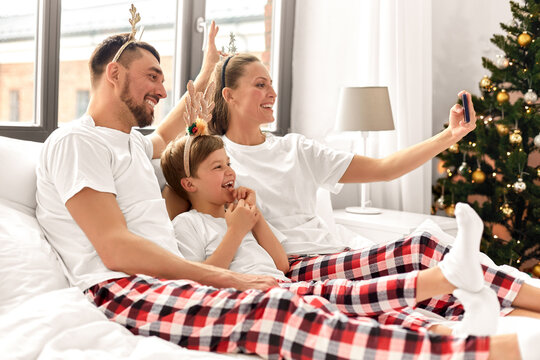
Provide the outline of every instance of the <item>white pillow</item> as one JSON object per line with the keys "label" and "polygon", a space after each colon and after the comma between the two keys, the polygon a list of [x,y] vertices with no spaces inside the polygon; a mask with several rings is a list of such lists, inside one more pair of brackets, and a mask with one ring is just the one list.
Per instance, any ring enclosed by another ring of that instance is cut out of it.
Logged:
{"label": "white pillow", "polygon": [[36,219],[15,209],[8,205],[8,201],[0,199],[0,315],[14,306],[30,297],[49,291],[69,287],[68,283],[56,254],[46,240]]}
{"label": "white pillow", "polygon": [[5,137],[0,137],[0,164],[2,164],[2,176],[0,176],[0,199],[6,199],[17,203],[16,208],[27,213],[34,213],[36,206],[36,166],[42,145],[41,143],[13,139]]}

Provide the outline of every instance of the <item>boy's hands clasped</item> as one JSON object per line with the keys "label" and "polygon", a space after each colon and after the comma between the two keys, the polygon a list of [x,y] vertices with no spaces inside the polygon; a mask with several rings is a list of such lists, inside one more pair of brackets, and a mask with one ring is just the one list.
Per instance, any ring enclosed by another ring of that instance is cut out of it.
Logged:
{"label": "boy's hands clasped", "polygon": [[243,236],[253,229],[253,228],[258,221],[260,216],[260,213],[256,206],[248,204],[244,199],[240,199],[237,203],[230,203],[225,212],[225,218],[227,225],[228,229],[238,232],[238,235]]}

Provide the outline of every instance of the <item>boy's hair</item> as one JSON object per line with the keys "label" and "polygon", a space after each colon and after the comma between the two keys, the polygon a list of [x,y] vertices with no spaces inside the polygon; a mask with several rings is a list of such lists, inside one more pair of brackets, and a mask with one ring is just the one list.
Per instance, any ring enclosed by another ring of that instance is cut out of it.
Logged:
{"label": "boy's hair", "polygon": [[[101,42],[95,49],[90,57],[89,64],[91,84],[94,88],[104,72],[106,67],[113,59],[120,47],[129,40],[129,33],[124,33],[110,36]],[[142,56],[140,49],[148,50],[160,63],[160,56],[156,49],[151,45],[145,42],[137,41],[129,44],[122,53],[118,61],[120,63],[127,68],[132,61]]]}
{"label": "boy's hair", "polygon": [[[166,180],[169,186],[179,195],[183,198],[189,201],[188,195],[181,185],[181,179],[187,177],[184,165],[184,152],[187,136],[182,136],[175,139],[168,144],[161,157],[161,166]],[[189,155],[189,170],[193,177],[197,177],[197,171],[200,164],[212,153],[217,150],[224,148],[223,140],[219,137],[210,135],[200,135],[192,139]]]}

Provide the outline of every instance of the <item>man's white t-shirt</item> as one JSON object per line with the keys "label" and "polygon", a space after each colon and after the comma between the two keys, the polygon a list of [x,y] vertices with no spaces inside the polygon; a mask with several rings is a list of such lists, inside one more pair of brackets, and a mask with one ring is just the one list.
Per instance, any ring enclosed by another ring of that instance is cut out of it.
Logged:
{"label": "man's white t-shirt", "polygon": [[114,194],[131,232],[152,241],[175,254],[181,256],[176,245],[172,223],[170,222],[151,161],[153,150],[151,140],[134,129],[129,134],[113,129],[96,126],[91,116],[85,116],[54,131],[44,144],[37,168],[37,203],[36,216],[45,233],[47,239],[55,249],[64,264],[66,275],[72,285],[84,290],[102,281],[127,276],[125,273],[112,271],[105,267],[92,244],[73,219],[66,208],[65,203],[84,188],[88,187],[96,191]]}
{"label": "man's white t-shirt", "polygon": [[231,160],[231,166],[236,172],[236,184],[256,190],[257,203],[266,220],[286,236],[282,244],[287,254],[322,254],[342,251],[347,247],[351,246],[350,239],[339,239],[330,232],[326,224],[316,213],[316,193],[319,187],[324,187],[331,191],[336,191],[340,186],[338,182],[350,164],[354,154],[335,150],[297,134],[289,134],[283,137],[277,137],[267,133],[265,143],[253,146],[240,145],[223,136],[226,150]]}
{"label": "man's white t-shirt", "polygon": [[[216,218],[210,215],[198,212],[194,209],[178,215],[172,221],[174,226],[179,249],[186,259],[199,262],[203,262],[215,252],[227,231],[227,226],[225,218]],[[276,266],[272,258],[266,251],[257,241],[250,231],[242,241],[229,267],[230,270],[240,273],[263,275],[268,275],[284,281],[290,281]],[[279,242],[283,241],[284,236],[275,229],[271,229]]]}

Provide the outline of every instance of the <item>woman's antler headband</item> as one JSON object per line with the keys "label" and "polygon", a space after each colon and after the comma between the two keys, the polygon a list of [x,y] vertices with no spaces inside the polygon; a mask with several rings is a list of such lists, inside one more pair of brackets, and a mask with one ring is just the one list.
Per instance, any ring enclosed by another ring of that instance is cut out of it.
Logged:
{"label": "woman's antler headband", "polygon": [[188,93],[186,97],[186,110],[184,114],[184,121],[186,124],[186,136],[188,137],[184,148],[184,169],[187,177],[191,177],[190,170],[190,149],[193,139],[198,136],[207,134],[207,123],[212,119],[212,111],[215,105],[213,101],[213,97],[215,90],[215,83],[211,81],[204,93],[200,92],[196,92],[192,81],[190,80],[187,85]]}
{"label": "woman's antler headband", "polygon": [[136,9],[132,3],[130,10],[131,15],[131,19],[129,19],[131,26],[131,31],[128,38],[128,41],[121,46],[113,58],[112,62],[117,62],[119,58],[125,49],[128,45],[137,41],[140,41],[144,29],[142,26],[139,33],[139,38],[135,40],[135,36],[137,32],[136,28],[136,24],[141,20],[139,13],[136,12]]}

